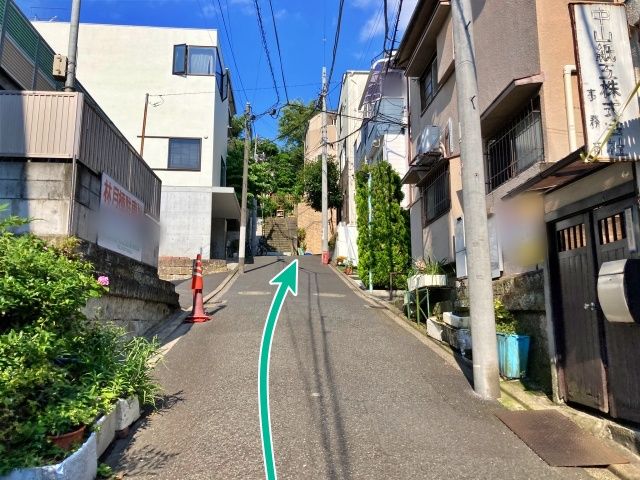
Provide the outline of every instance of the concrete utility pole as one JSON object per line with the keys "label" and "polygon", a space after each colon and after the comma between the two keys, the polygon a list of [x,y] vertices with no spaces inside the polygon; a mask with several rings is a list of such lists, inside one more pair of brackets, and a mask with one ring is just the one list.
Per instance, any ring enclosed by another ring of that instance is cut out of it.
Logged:
{"label": "concrete utility pole", "polygon": [[75,91],[75,82],[76,74],[77,56],[78,36],[81,0],[72,0],[68,49],[68,60],[64,91],[70,92]]}
{"label": "concrete utility pole", "polygon": [[251,111],[251,107],[248,101],[245,108],[245,135],[243,171],[241,209],[239,240],[238,268],[240,273],[244,273],[245,257],[246,230],[247,216],[247,201],[248,179],[248,168],[250,149],[250,133]]}
{"label": "concrete utility pole", "polygon": [[473,37],[472,12],[470,0],[452,0],[451,5],[455,52],[455,69],[458,107],[461,129],[462,188],[463,194],[464,227],[468,264],[468,285],[472,334],[474,390],[484,399],[498,399],[500,395],[496,335],[486,205],[486,189],[477,82]]}
{"label": "concrete utility pole", "polygon": [[329,264],[328,231],[328,190],[327,167],[327,144],[328,140],[327,131],[327,121],[326,102],[327,88],[326,67],[323,67],[322,74],[322,92],[321,96],[322,100],[322,184],[322,264]]}

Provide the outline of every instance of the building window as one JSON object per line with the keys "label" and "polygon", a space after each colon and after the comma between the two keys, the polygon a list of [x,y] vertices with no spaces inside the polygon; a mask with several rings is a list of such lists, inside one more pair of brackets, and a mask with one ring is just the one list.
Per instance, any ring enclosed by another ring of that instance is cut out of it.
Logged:
{"label": "building window", "polygon": [[449,161],[443,163],[432,171],[427,179],[425,184],[421,186],[423,221],[425,225],[435,220],[450,210],[450,192],[449,169]]}
{"label": "building window", "polygon": [[100,176],[96,174],[81,163],[78,163],[77,181],[76,188],[76,193],[75,197],[77,202],[94,211],[98,211],[100,206],[101,184]]}
{"label": "building window", "polygon": [[226,187],[227,185],[227,167],[225,159],[221,156],[221,160],[220,181],[220,186],[222,187]]}
{"label": "building window", "polygon": [[169,142],[168,169],[185,170],[192,170],[196,171],[200,170],[201,158],[201,139],[179,138],[170,138]]}
{"label": "building window", "polygon": [[421,105],[422,111],[426,108],[435,96],[437,91],[437,57],[434,57],[430,63],[426,71],[420,81]]}
{"label": "building window", "polygon": [[174,46],[173,63],[173,74],[178,75],[189,75],[212,76],[216,74],[216,62],[219,62],[215,47],[190,46],[182,44]]}
{"label": "building window", "polygon": [[537,162],[543,161],[544,155],[540,105],[540,99],[538,95],[528,102],[527,106],[496,134],[486,142],[486,154],[488,185],[488,190],[491,191],[520,173],[527,168]]}

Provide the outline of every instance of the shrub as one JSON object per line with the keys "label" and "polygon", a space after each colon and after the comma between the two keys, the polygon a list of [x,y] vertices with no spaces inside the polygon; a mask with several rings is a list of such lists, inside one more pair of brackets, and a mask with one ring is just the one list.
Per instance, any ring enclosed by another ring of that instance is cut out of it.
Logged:
{"label": "shrub", "polygon": [[100,296],[103,289],[93,277],[93,268],[90,263],[64,255],[69,247],[65,242],[59,247],[50,244],[30,234],[16,235],[9,230],[20,222],[13,217],[0,223],[0,332],[12,327],[18,327],[35,321],[53,323],[64,322],[73,317],[80,308],[84,306],[89,298]]}
{"label": "shrub", "polygon": [[[358,237],[358,269],[364,282],[368,283],[368,271],[372,270],[373,286],[377,288],[388,288],[390,272],[397,272],[393,282],[395,288],[406,288],[407,273],[410,267],[408,213],[401,208],[400,203],[404,197],[399,176],[387,162],[380,162],[372,166],[364,166],[356,175],[356,201]],[[372,221],[370,226],[368,220],[369,216],[368,199],[371,194]],[[371,174],[371,191],[369,193],[368,178]]]}
{"label": "shrub", "polygon": [[47,437],[66,433],[82,425],[90,426],[98,415],[111,409],[117,398],[138,395],[144,404],[152,404],[159,388],[151,376],[150,359],[157,353],[158,345],[142,338],[126,339],[124,330],[112,326],[89,322],[79,311],[89,298],[98,296],[106,290],[94,279],[92,265],[74,256],[74,240],[66,240],[54,246],[32,235],[15,235],[9,230],[24,224],[25,220],[9,217],[0,222],[0,440],[0,476],[15,468],[36,466],[61,460],[67,454],[54,446]]}
{"label": "shrub", "polygon": [[516,334],[518,329],[517,321],[514,316],[505,306],[500,299],[494,299],[494,310],[496,325],[496,333],[512,334]]}

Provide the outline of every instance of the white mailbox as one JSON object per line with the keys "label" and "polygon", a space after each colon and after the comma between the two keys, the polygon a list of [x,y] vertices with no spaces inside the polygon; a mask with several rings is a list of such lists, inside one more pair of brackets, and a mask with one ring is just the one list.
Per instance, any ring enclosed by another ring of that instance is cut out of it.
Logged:
{"label": "white mailbox", "polygon": [[640,322],[640,260],[632,259],[627,259],[602,263],[599,273],[597,289],[599,304],[608,322],[615,323],[633,323]]}

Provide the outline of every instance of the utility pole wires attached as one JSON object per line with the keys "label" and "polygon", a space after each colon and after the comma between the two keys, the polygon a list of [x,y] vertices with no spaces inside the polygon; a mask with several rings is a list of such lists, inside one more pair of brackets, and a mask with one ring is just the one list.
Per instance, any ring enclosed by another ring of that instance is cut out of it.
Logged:
{"label": "utility pole wires attached", "polygon": [[322,264],[329,264],[328,231],[328,176],[327,153],[327,146],[328,142],[327,127],[326,97],[327,93],[327,82],[326,67],[322,68],[322,92],[321,96],[322,106],[322,190]]}
{"label": "utility pole wires attached", "polygon": [[486,189],[480,117],[478,106],[478,90],[473,42],[473,26],[470,0],[452,0],[451,5],[453,32],[455,51],[455,68],[458,108],[461,127],[461,149],[464,226],[468,264],[468,283],[470,310],[472,329],[474,391],[484,399],[495,399],[500,397],[496,335],[486,205]]}
{"label": "utility pole wires attached", "polygon": [[244,144],[244,156],[243,169],[242,186],[241,209],[239,241],[238,266],[240,274],[244,274],[245,258],[245,247],[247,235],[246,234],[247,212],[248,168],[250,151],[251,133],[251,128],[250,124],[252,119],[251,110],[251,105],[247,102],[245,109],[244,128],[245,133]]}

